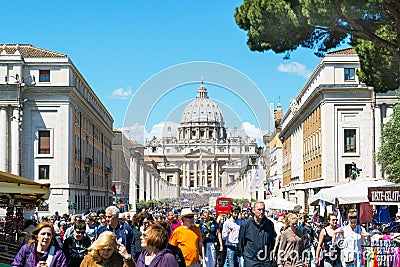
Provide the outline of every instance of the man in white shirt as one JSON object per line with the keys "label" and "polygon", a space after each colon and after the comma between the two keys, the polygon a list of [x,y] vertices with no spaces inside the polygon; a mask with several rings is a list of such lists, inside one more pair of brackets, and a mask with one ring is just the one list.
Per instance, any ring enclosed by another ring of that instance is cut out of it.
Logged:
{"label": "man in white shirt", "polygon": [[236,267],[241,266],[240,261],[241,254],[238,247],[239,243],[239,233],[240,227],[244,221],[238,217],[240,211],[240,207],[234,207],[231,211],[231,217],[223,223],[222,238],[226,241],[227,253],[227,267]]}

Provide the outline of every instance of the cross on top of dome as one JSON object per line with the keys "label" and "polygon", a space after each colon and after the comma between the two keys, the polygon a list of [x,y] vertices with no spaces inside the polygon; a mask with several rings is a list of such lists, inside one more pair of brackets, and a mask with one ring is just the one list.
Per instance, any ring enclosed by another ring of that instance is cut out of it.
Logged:
{"label": "cross on top of dome", "polygon": [[198,88],[197,97],[195,98],[204,98],[208,99],[208,96],[206,87],[204,85],[204,81],[202,80],[200,87]]}

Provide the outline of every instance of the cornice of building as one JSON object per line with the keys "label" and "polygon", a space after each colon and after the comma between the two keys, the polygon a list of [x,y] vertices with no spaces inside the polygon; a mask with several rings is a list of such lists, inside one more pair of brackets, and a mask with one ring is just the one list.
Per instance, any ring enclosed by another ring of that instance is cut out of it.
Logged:
{"label": "cornice of building", "polygon": [[[310,107],[316,102],[317,98],[326,93],[327,92],[342,92],[346,89],[352,89],[352,92],[359,91],[368,91],[372,92],[373,88],[363,84],[341,85],[322,84],[315,88],[315,89],[303,104],[299,108],[295,114],[290,118],[288,117],[292,111],[288,110],[285,114],[283,122],[287,122],[283,126],[281,131],[280,136],[286,137],[289,131],[293,129],[293,126],[297,123],[302,123],[303,120],[299,120],[308,112],[309,113],[311,112]],[[355,97],[354,101],[351,99],[346,99],[347,102],[354,104],[355,101],[361,100]],[[322,97],[320,101],[316,104],[320,104],[326,101],[326,99]],[[333,101],[339,101],[339,98]],[[370,101],[370,99],[367,100]]]}

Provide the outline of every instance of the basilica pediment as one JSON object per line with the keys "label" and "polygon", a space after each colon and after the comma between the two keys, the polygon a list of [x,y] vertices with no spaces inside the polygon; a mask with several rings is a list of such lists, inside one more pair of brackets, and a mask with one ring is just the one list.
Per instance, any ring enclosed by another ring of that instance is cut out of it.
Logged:
{"label": "basilica pediment", "polygon": [[214,158],[215,156],[215,154],[208,151],[204,149],[200,148],[198,148],[186,154],[185,153],[185,157],[192,158],[198,158],[202,157],[203,158]]}

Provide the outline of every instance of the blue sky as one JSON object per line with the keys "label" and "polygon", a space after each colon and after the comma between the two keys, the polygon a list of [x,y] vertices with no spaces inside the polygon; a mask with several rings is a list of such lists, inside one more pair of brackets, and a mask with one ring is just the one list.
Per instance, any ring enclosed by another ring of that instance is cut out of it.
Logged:
{"label": "blue sky", "polygon": [[[190,62],[212,62],[232,68],[243,74],[258,87],[268,103],[281,103],[285,113],[288,108],[290,99],[296,96],[319,61],[312,51],[303,49],[293,52],[290,60],[283,60],[283,54],[250,52],[246,44],[246,33],[237,26],[233,16],[235,7],[240,5],[241,1],[222,1],[216,0],[186,1],[45,1],[30,1],[2,2],[2,20],[4,26],[0,32],[2,43],[26,43],[68,55],[114,118],[114,127],[118,128],[132,126],[135,114],[130,113],[126,115],[130,119],[129,126],[125,124],[125,114],[130,104],[134,103],[134,95],[150,80],[159,73],[174,66]],[[153,106],[144,123],[139,121],[134,128],[145,127],[147,137],[157,133],[165,121],[178,120],[183,109],[195,97],[200,80],[204,79],[210,98],[215,99],[224,113],[225,120],[229,127],[245,125],[251,136],[261,125],[260,120],[268,120],[258,113],[258,119],[252,118],[253,103],[246,111],[246,101],[258,96],[254,90],[244,91],[234,88],[228,88],[209,83],[210,72],[196,73],[198,80],[193,78],[185,84],[178,84],[171,90],[163,89],[166,94],[158,98],[157,102],[149,104]],[[140,110],[141,106],[136,104],[132,109]],[[231,94],[240,91],[241,95]]]}

